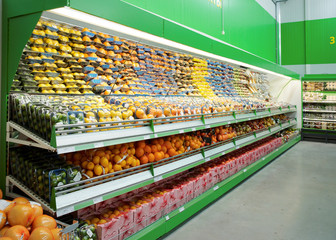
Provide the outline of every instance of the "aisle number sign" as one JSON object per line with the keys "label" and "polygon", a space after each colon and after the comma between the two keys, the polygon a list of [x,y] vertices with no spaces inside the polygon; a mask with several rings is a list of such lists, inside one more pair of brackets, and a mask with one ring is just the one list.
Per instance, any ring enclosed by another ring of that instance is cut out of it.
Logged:
{"label": "aisle number sign", "polygon": [[332,36],[330,38],[330,42],[331,46],[333,44],[335,44],[335,38],[336,37]]}
{"label": "aisle number sign", "polygon": [[214,5],[220,8],[222,8],[222,0],[209,0],[207,1]]}

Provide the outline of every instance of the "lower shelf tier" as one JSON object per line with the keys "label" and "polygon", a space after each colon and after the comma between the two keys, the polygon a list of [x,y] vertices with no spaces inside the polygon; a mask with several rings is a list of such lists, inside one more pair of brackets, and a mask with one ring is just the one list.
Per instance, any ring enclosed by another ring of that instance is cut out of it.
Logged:
{"label": "lower shelf tier", "polygon": [[137,240],[143,239],[146,240],[153,239],[157,239],[175,228],[192,216],[211,203],[236,186],[256,172],[272,161],[281,154],[297,143],[301,140],[301,136],[298,136],[288,142],[254,163],[243,169],[239,172],[232,176],[217,184],[211,188],[203,194],[193,199],[184,205],[173,211],[147,227],[129,237],[128,239]]}
{"label": "lower shelf tier", "polygon": [[302,128],[302,140],[313,141],[331,143],[336,143],[336,130],[315,129],[313,128]]}

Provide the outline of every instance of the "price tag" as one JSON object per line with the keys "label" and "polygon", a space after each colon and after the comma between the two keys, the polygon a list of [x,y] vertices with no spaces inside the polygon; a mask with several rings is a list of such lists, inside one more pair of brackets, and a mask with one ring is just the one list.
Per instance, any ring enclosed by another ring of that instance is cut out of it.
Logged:
{"label": "price tag", "polygon": [[179,133],[184,133],[184,130],[179,130]]}
{"label": "price tag", "polygon": [[154,137],[157,138],[159,136],[156,134],[154,134]]}
{"label": "price tag", "polygon": [[163,179],[163,176],[156,176],[158,177],[154,177],[154,182],[155,182],[159,181]]}
{"label": "price tag", "polygon": [[251,118],[248,118],[248,120],[251,120]]}
{"label": "price tag", "polygon": [[246,172],[247,170],[248,169],[244,169],[243,172]]}
{"label": "price tag", "polygon": [[205,161],[206,162],[210,161],[210,158],[206,158]]}
{"label": "price tag", "polygon": [[196,131],[196,128],[192,128],[192,131]]}
{"label": "price tag", "polygon": [[104,147],[104,146],[103,142],[96,142],[98,143],[94,143],[94,147],[97,148]]}
{"label": "price tag", "polygon": [[94,204],[98,203],[103,201],[103,200],[102,196],[101,196],[94,198],[93,201]]}
{"label": "price tag", "polygon": [[215,191],[220,188],[217,186],[216,186],[212,189]]}
{"label": "price tag", "polygon": [[231,124],[230,120],[229,122],[228,120],[227,124]]}
{"label": "price tag", "polygon": [[185,210],[184,206],[183,206],[179,208],[179,212],[181,212]]}
{"label": "price tag", "polygon": [[165,217],[166,221],[168,221],[170,219],[168,215]]}
{"label": "price tag", "polygon": [[210,125],[206,125],[205,128],[210,128]]}
{"label": "price tag", "polygon": [[240,147],[241,146],[236,146],[236,149],[239,149]]}
{"label": "price tag", "polygon": [[265,160],[265,157],[263,157],[262,160]]}

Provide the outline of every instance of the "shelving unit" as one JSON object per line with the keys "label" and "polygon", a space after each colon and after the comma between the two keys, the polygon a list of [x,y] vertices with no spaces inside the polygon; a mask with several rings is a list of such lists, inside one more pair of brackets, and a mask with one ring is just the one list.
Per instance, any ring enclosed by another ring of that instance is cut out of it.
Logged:
{"label": "shelving unit", "polygon": [[[11,176],[6,177],[9,184],[6,194],[10,196],[13,192],[11,186],[15,186],[30,196],[36,201],[41,202],[45,209],[59,216],[61,216],[95,204],[152,183],[166,178],[184,171],[208,161],[212,160],[232,151],[272,135],[282,130],[295,126],[297,123],[295,119],[286,122],[280,123],[268,129],[258,131],[207,147],[201,149],[187,154],[182,154],[177,156],[170,162],[163,165],[157,164],[158,165],[148,164],[146,166],[140,165],[135,171],[111,179],[103,180],[106,177],[114,174],[105,175],[55,188],[55,191],[52,195],[51,203],[49,204],[39,198],[28,188]],[[78,187],[70,188],[73,186],[90,182],[93,180],[100,180],[99,184],[83,185]]]}
{"label": "shelving unit", "polygon": [[[188,46],[189,41],[175,36],[187,36],[187,30],[122,2],[106,2],[104,6],[85,0],[79,2],[74,0],[61,1],[51,0],[39,6],[21,1],[20,10],[13,4],[4,4],[3,35],[3,59],[1,83],[1,109],[9,109],[1,112],[1,141],[0,182],[8,197],[17,197],[22,193],[40,204],[45,211],[56,217],[61,216],[75,218],[77,211],[176,175],[210,161],[215,161],[224,155],[296,126],[297,100],[286,104],[273,102],[268,91],[268,79],[275,82],[294,78],[298,79],[299,75],[279,66],[225,44],[219,46],[217,42],[209,38],[204,46]],[[131,237],[131,239],[154,239],[173,229],[189,217],[257,171],[301,139],[297,137],[208,191]],[[13,170],[16,165],[7,166],[9,162],[14,163],[10,149],[21,145],[40,148],[53,152],[47,163],[45,154],[41,149],[41,161],[33,156],[35,173],[23,177]],[[157,144],[153,141],[129,144],[138,141],[177,135],[189,132],[181,138],[180,148],[172,140],[171,147],[174,152],[170,154],[168,146],[165,151],[146,150],[141,156],[135,153],[140,144],[145,143],[146,147]],[[226,131],[209,143],[199,134],[216,134],[214,128],[275,116],[286,113],[286,118],[275,118],[276,125],[271,119],[254,122],[252,126],[241,124],[232,128],[226,127],[215,130]],[[93,96],[81,88],[91,86],[95,94],[106,95],[110,100],[102,98],[84,102],[75,96]],[[99,149],[106,152],[107,162],[88,157],[93,151],[82,151]],[[18,105],[10,103],[14,93],[22,89],[27,92],[28,98],[16,99]],[[98,16],[104,8],[127,13],[120,18],[115,14]],[[119,115],[98,115],[102,105],[110,112],[116,107]],[[231,82],[233,68],[240,72],[234,81],[240,96],[235,91]],[[55,181],[53,171],[62,171],[67,176]],[[144,162],[141,158],[157,152],[160,156]],[[204,36],[192,33],[195,41],[204,42]],[[125,144],[121,150],[103,147]],[[68,227],[64,232],[72,232],[79,224]],[[84,180],[73,180],[69,171],[75,170],[74,176]],[[134,14],[139,20],[136,24],[129,20]],[[269,140],[280,144],[285,137]],[[211,113],[190,115],[190,111]],[[51,93],[46,102],[41,95]],[[179,102],[183,97],[194,97],[190,100]],[[81,156],[80,161],[71,159],[78,152],[77,156]],[[94,164],[94,168],[87,168],[82,164]],[[153,94],[157,100],[146,102]],[[112,91],[117,82],[119,87],[116,93]],[[81,119],[77,118],[78,109],[83,114]],[[129,98],[130,102],[122,102],[121,97]],[[220,92],[220,102],[213,94]],[[140,108],[145,116],[135,114]],[[167,25],[174,34],[166,33]],[[256,81],[248,75],[261,77]],[[125,162],[128,155],[133,163]],[[29,88],[39,92],[31,94]],[[62,161],[53,163],[54,157]],[[165,107],[170,112],[162,114]],[[249,131],[271,125],[272,127]],[[148,25],[152,20],[156,21],[154,25]],[[161,110],[161,115],[155,113],[157,109]],[[86,121],[90,117],[97,121]],[[228,109],[249,109],[232,111]],[[75,120],[69,118],[75,113]],[[25,85],[30,81],[34,86]],[[120,152],[111,154],[113,149]],[[279,123],[280,119],[291,119],[284,121]],[[188,143],[186,137],[193,138]],[[96,167],[102,170],[96,173]],[[206,129],[210,131],[195,132]],[[178,95],[169,96],[173,92]]]}
{"label": "shelving unit", "polygon": [[335,121],[336,123],[336,116],[332,116],[336,113],[336,101],[335,82],[336,78],[328,76],[306,76],[302,78],[302,92],[303,96],[302,105],[302,134],[303,140],[307,140],[322,141],[329,142],[334,140],[333,132],[336,128]]}
{"label": "shelving unit", "polygon": [[156,239],[162,236],[175,228],[193,215],[198,212],[205,207],[213,202],[224,194],[230,190],[272,161],[277,157],[300,141],[302,137],[298,136],[264,157],[242,170],[232,176],[217,184],[206,192],[170,213],[164,216],[160,219],[137,233],[126,239],[133,240],[141,240],[141,239],[145,240]]}

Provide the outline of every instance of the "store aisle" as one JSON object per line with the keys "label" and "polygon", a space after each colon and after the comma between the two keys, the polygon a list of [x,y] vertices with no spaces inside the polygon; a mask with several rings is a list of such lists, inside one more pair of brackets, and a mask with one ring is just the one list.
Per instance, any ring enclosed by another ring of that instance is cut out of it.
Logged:
{"label": "store aisle", "polygon": [[336,240],[336,144],[301,142],[292,148],[238,187],[230,192],[192,219],[163,239],[170,240],[192,240],[205,239],[212,240],[219,239],[242,240],[311,240]]}

